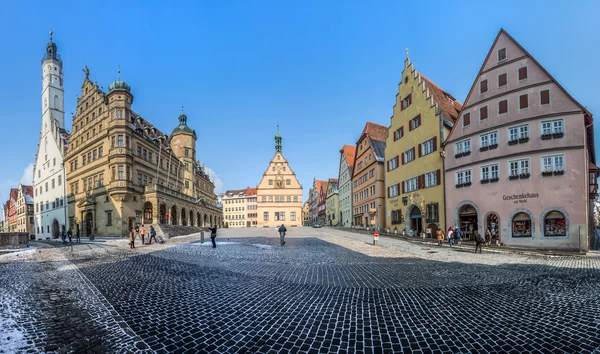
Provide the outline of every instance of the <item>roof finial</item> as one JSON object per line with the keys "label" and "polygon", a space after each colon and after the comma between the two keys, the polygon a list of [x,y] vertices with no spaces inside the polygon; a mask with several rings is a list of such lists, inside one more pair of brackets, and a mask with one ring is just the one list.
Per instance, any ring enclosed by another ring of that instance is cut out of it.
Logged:
{"label": "roof finial", "polygon": [[50,42],[52,42],[53,31],[52,30],[52,25],[50,25],[50,29],[49,33],[50,37]]}
{"label": "roof finial", "polygon": [[181,105],[182,111],[183,114],[184,112],[184,106],[182,101],[182,107]]}
{"label": "roof finial", "polygon": [[277,132],[279,132],[279,125],[277,122]]}
{"label": "roof finial", "polygon": [[118,64],[118,80],[120,80],[120,64]]}
{"label": "roof finial", "polygon": [[406,57],[408,60],[409,56],[409,49],[407,48],[405,48],[406,53]]}

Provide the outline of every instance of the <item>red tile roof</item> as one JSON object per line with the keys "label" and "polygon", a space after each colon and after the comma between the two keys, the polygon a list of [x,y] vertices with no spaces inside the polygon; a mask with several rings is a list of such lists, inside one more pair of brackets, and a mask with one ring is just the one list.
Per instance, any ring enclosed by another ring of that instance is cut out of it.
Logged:
{"label": "red tile roof", "polygon": [[379,141],[385,142],[388,136],[388,128],[382,125],[371,122],[367,122],[363,131],[361,134],[361,139],[364,134],[368,134],[371,139]]}
{"label": "red tile roof", "polygon": [[245,194],[247,196],[253,196],[257,195],[257,188],[247,188]]}
{"label": "red tile roof", "polygon": [[450,119],[454,122],[457,120],[461,109],[463,105],[452,96],[419,72],[420,77],[425,81],[425,86],[428,88],[430,93],[433,97],[434,102],[438,105],[439,110],[441,111],[445,118]]}
{"label": "red tile roof", "polygon": [[338,183],[338,179],[334,178],[329,178],[328,181],[328,183]]}
{"label": "red tile roof", "polygon": [[31,197],[33,197],[33,186],[22,185],[23,191],[23,193]]}
{"label": "red tile roof", "polygon": [[340,151],[340,153],[344,153],[348,166],[350,169],[350,173],[352,176],[352,166],[353,168],[356,152],[356,146],[350,145],[345,144]]}

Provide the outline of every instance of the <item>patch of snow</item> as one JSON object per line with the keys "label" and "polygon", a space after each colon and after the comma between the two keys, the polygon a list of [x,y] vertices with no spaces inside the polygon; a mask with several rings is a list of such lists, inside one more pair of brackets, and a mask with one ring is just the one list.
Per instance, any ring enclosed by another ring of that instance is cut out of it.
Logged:
{"label": "patch of snow", "polygon": [[252,246],[264,249],[272,249],[273,247],[269,245],[259,244],[252,244]]}
{"label": "patch of snow", "polygon": [[6,295],[3,295],[0,299],[0,353],[16,353],[21,351],[19,350],[26,346],[26,342],[24,338],[24,334],[18,326],[16,318],[19,316],[12,309],[17,300]]}

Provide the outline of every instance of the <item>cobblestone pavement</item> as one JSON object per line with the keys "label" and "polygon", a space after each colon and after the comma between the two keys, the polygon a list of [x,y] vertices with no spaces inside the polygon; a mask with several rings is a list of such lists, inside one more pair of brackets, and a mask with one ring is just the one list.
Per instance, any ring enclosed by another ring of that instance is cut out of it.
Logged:
{"label": "cobblestone pavement", "polygon": [[279,237],[273,229],[220,229],[218,248],[199,243],[197,235],[171,239],[164,245],[139,246],[130,251],[125,240],[89,242],[65,248],[61,243],[35,244],[38,249],[0,256],[0,352],[151,352],[155,353],[248,352],[352,353],[411,352],[547,353],[600,352],[600,257],[548,257],[501,253],[474,254],[460,249],[419,244],[388,238],[380,238],[380,247],[373,247],[369,236],[333,229],[290,228],[285,247],[279,246]]}

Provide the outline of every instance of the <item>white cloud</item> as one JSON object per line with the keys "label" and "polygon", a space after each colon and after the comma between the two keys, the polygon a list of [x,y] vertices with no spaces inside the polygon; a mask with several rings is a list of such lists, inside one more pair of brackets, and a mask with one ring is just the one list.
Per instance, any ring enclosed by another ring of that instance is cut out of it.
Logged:
{"label": "white cloud", "polygon": [[26,167],[22,176],[20,179],[19,183],[21,183],[25,185],[32,185],[33,181],[34,166],[33,162]]}
{"label": "white cloud", "polygon": [[208,167],[203,167],[205,168],[205,172],[209,175],[210,179],[214,181],[213,182],[215,186],[215,193],[217,194],[223,191],[224,184],[222,180],[218,174],[215,171]]}

